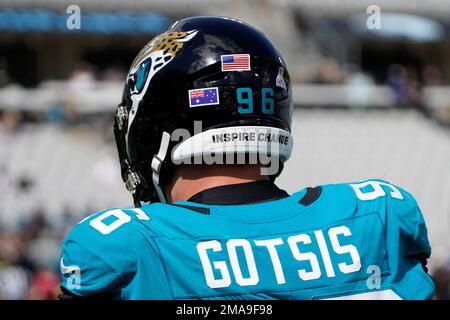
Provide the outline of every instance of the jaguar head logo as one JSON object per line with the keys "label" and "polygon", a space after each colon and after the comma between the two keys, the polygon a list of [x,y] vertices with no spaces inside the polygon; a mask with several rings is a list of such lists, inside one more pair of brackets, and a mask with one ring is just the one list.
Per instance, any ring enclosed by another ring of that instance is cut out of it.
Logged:
{"label": "jaguar head logo", "polygon": [[139,53],[133,62],[127,77],[128,83],[133,84],[130,88],[130,94],[136,94],[141,92],[145,92],[148,83],[154,75],[157,72],[171,61],[183,47],[185,43],[189,41],[197,35],[197,29],[185,32],[170,32],[161,34],[150,41]]}
{"label": "jaguar head logo", "polygon": [[185,32],[169,32],[161,34],[153,39],[148,43],[144,47],[139,53],[133,62],[127,76],[127,85],[128,83],[132,104],[130,115],[130,120],[132,122],[139,106],[139,102],[145,94],[151,80],[157,72],[167,65],[178,54],[185,44],[194,38],[198,34],[198,29]]}

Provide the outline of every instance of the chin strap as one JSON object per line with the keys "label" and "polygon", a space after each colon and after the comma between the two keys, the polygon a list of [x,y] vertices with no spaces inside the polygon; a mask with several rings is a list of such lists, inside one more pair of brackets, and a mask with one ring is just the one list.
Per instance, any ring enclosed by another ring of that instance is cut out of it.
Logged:
{"label": "chin strap", "polygon": [[161,166],[166,157],[170,141],[170,134],[166,132],[163,132],[161,140],[160,147],[158,154],[153,157],[151,165],[152,171],[152,178],[153,184],[155,188],[159,199],[163,203],[167,203],[165,198],[164,193],[159,183],[160,177]]}

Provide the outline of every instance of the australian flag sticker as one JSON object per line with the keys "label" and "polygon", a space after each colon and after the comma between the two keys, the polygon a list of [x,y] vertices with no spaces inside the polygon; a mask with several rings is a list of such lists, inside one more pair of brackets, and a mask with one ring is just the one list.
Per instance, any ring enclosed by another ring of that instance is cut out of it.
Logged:
{"label": "australian flag sticker", "polygon": [[190,107],[194,107],[212,105],[218,105],[219,103],[218,87],[209,87],[211,88],[207,88],[195,89],[189,90],[189,103]]}

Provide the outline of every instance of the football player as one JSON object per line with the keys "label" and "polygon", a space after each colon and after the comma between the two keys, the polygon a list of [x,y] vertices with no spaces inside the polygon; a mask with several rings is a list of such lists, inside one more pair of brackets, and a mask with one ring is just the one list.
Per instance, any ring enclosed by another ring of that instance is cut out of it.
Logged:
{"label": "football player", "polygon": [[61,260],[62,298],[171,299],[428,299],[433,295],[434,286],[425,266],[431,251],[424,220],[414,197],[403,189],[385,181],[374,179],[357,182],[309,187],[290,194],[273,184],[291,154],[293,143],[291,133],[292,89],[287,67],[280,54],[263,33],[243,22],[224,17],[194,17],[177,21],[143,48],[132,64],[127,76],[122,100],[117,110],[114,128],[123,179],[134,200],[134,207],[109,209],[89,216],[74,227],[64,242]]}

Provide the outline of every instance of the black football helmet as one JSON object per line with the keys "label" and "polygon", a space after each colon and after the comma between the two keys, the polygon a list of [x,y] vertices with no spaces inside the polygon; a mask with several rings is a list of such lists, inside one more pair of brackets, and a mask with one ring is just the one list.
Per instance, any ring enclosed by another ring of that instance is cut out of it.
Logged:
{"label": "black football helmet", "polygon": [[[280,54],[263,33],[243,22],[226,17],[192,17],[175,22],[166,30],[150,41],[139,53],[132,64],[126,80],[122,101],[115,116],[114,131],[120,159],[122,177],[133,197],[135,206],[140,206],[140,202],[156,201],[165,202],[164,186],[169,182],[175,163],[197,157],[206,151],[213,154],[255,154],[264,149],[277,158],[281,165],[277,173],[271,176],[273,180],[282,170],[282,165],[290,156],[293,141],[290,133],[292,109],[291,82],[285,63]],[[191,136],[179,142],[173,133],[178,129]],[[195,121],[201,121],[201,129],[195,128]]]}

